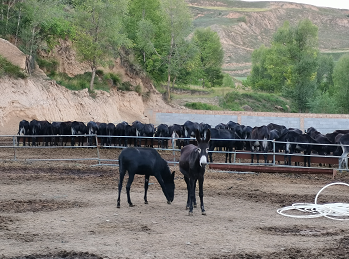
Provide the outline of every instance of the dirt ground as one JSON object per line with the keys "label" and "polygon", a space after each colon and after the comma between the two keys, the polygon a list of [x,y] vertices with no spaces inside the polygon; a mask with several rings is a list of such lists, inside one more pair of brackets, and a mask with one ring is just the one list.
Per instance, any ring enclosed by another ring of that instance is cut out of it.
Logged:
{"label": "dirt ground", "polygon": [[[122,189],[121,208],[116,208],[118,186],[118,166],[97,166],[81,161],[70,162],[64,161],[31,161],[22,159],[29,158],[29,154],[22,150],[16,153],[19,162],[3,160],[11,156],[0,153],[0,244],[0,259],[19,258],[76,258],[211,258],[347,258],[349,250],[349,225],[347,221],[338,221],[325,218],[305,219],[286,217],[277,213],[277,209],[299,202],[313,203],[317,192],[324,186],[332,182],[349,182],[349,173],[341,173],[333,180],[331,175],[305,175],[269,173],[230,173],[207,170],[204,185],[204,199],[207,216],[201,215],[199,208],[194,209],[194,215],[190,217],[185,209],[186,199],[186,186],[177,166],[171,166],[176,172],[175,200],[169,206],[155,178],[151,177],[148,196],[149,205],[143,203],[143,177],[137,177],[131,187],[131,198],[136,207],[128,207],[125,188],[126,180]],[[348,187],[335,185],[325,190],[319,198],[319,203],[336,202],[349,202]],[[97,150],[81,149],[45,149],[40,157],[50,156],[54,153],[56,157],[84,157]],[[117,151],[114,149],[102,150],[100,155],[110,159],[117,157]],[[30,153],[38,155],[39,150],[28,149]],[[168,160],[172,154],[166,154]]]}

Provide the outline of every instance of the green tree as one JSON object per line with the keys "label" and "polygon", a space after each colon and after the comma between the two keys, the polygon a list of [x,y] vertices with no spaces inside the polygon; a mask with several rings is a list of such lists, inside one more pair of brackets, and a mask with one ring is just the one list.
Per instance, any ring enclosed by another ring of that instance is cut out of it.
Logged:
{"label": "green tree", "polygon": [[160,50],[161,59],[163,63],[166,68],[167,86],[166,85],[167,97],[168,101],[170,99],[170,95],[171,79],[173,82],[176,78],[177,69],[175,64],[178,64],[179,57],[183,56],[178,52],[188,49],[180,46],[185,43],[186,39],[190,32],[192,27],[192,19],[187,3],[183,0],[163,0],[161,3],[161,12],[163,15],[165,21],[163,31]]}
{"label": "green tree", "polygon": [[318,28],[308,20],[302,20],[295,26],[292,27],[287,21],[273,36],[273,40],[269,49],[262,47],[259,51],[255,52],[256,58],[252,59],[253,63],[253,68],[250,76],[247,81],[252,87],[275,92],[281,92],[285,95],[292,98],[294,103],[299,111],[303,112],[307,110],[309,101],[313,96],[316,89],[316,80],[318,50]]}
{"label": "green tree", "polygon": [[20,13],[18,17],[17,23],[19,23],[20,30],[16,29],[16,35],[19,30],[19,34],[21,41],[20,47],[27,56],[27,69],[29,73],[33,67],[36,54],[38,49],[46,49],[53,46],[54,39],[61,38],[69,34],[72,34],[70,23],[66,19],[66,13],[62,5],[53,0],[40,1],[34,0],[27,0],[22,2],[17,2],[20,6]]}
{"label": "green tree", "polygon": [[87,0],[83,1],[77,0],[75,2],[76,18],[75,23],[77,27],[76,30],[77,34],[74,43],[77,50],[77,54],[81,61],[86,62],[90,65],[92,74],[90,84],[90,90],[93,91],[93,88],[97,67],[102,66],[112,59],[115,58],[119,47],[124,45],[128,46],[130,42],[124,32],[123,20],[127,10],[127,0]]}
{"label": "green tree", "polygon": [[[266,61],[268,56],[271,49],[266,47],[263,45],[258,49],[254,50],[252,54],[252,66],[251,73],[244,82],[244,84],[252,87],[252,89],[265,91],[268,92],[280,92],[280,86],[284,82],[280,83],[276,79],[280,77],[274,77],[269,73]],[[271,64],[272,62],[269,60]]]}
{"label": "green tree", "polygon": [[195,30],[193,37],[193,43],[197,46],[198,50],[198,73],[202,80],[202,85],[204,88],[207,80],[211,86],[220,85],[222,84],[223,76],[221,68],[223,63],[224,52],[221,44],[220,39],[217,33],[209,28],[201,29]]}
{"label": "green tree", "polygon": [[330,91],[330,94],[332,94],[333,84],[334,86],[332,75],[333,75],[334,65],[334,61],[332,56],[328,55],[319,55],[318,64],[317,74],[316,78],[317,84],[317,88],[323,93]]}
{"label": "green tree", "polygon": [[299,111],[304,112],[308,107],[308,103],[315,91],[316,79],[318,48],[318,28],[308,19],[300,21],[295,27],[290,27],[288,23],[285,23],[283,27],[277,31],[274,37],[273,45],[283,53],[287,54],[288,62],[284,66],[285,86],[284,90],[287,95],[291,96]]}
{"label": "green tree", "polygon": [[130,40],[132,40],[135,45],[134,48],[136,52],[136,55],[140,55],[144,61],[146,53],[153,52],[156,44],[155,42],[157,38],[154,36],[157,35],[158,36],[161,30],[161,26],[163,22],[163,18],[160,13],[161,9],[160,0],[133,0],[129,1],[128,10],[128,14],[125,18],[125,25],[126,31]]}
{"label": "green tree", "polygon": [[349,113],[349,104],[348,100],[349,96],[349,54],[345,54],[339,59],[334,68],[333,76],[335,95],[335,97],[337,101],[337,105],[340,107],[341,113]]}

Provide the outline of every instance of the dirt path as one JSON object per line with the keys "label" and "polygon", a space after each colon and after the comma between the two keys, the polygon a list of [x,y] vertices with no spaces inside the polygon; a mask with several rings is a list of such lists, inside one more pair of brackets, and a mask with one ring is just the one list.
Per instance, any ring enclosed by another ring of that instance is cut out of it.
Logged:
{"label": "dirt path", "polygon": [[[298,219],[281,216],[275,210],[296,202],[313,202],[316,194],[323,186],[333,181],[330,176],[324,175],[260,174],[236,174],[208,171],[204,183],[205,206],[207,211],[207,216],[202,216],[198,209],[194,210],[194,216],[190,217],[185,209],[186,197],[186,188],[177,167],[171,168],[177,171],[175,199],[169,206],[155,179],[151,178],[147,205],[143,203],[143,177],[137,177],[131,188],[131,198],[136,207],[128,208],[125,189],[122,190],[121,209],[116,209],[118,175],[117,167],[93,167],[76,164],[28,163],[2,162],[0,166],[0,259],[15,258],[345,258],[349,250],[349,224],[344,221],[336,221],[324,218],[310,219]],[[335,187],[322,196],[322,202],[349,202],[348,191],[345,187]],[[343,174],[337,177],[336,181],[349,182],[349,175]]]}

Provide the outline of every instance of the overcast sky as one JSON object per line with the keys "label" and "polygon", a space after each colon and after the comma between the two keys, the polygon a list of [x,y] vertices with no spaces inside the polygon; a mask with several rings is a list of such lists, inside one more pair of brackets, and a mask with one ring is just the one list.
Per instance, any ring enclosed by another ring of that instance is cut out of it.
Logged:
{"label": "overcast sky", "polygon": [[[321,7],[329,7],[343,9],[348,9],[349,11],[349,0],[275,0],[277,1],[288,2],[292,2],[299,3],[308,4]],[[274,1],[272,0],[243,0],[246,1],[252,2],[261,1]]]}

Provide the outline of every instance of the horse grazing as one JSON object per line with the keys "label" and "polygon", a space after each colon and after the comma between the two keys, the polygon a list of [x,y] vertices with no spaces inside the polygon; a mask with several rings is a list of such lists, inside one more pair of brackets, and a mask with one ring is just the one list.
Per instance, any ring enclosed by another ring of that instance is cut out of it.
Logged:
{"label": "horse grazing", "polygon": [[120,208],[120,196],[124,177],[127,170],[129,176],[126,188],[128,202],[130,207],[134,206],[131,201],[130,194],[130,188],[132,183],[134,179],[135,174],[145,175],[145,182],[144,186],[145,190],[144,198],[145,204],[148,204],[147,197],[147,192],[149,183],[149,179],[150,175],[155,176],[160,185],[169,205],[174,199],[174,191],[175,187],[174,180],[174,176],[175,172],[171,173],[167,163],[154,148],[149,148],[133,147],[129,147],[124,149],[119,156],[119,170],[120,176],[118,188],[117,208]]}
{"label": "horse grazing", "polygon": [[184,146],[181,150],[181,154],[179,162],[179,168],[184,177],[186,184],[187,184],[188,196],[186,208],[189,209],[189,215],[193,215],[193,202],[196,206],[195,190],[197,179],[199,182],[199,194],[201,206],[202,215],[207,215],[204,208],[203,197],[203,184],[204,180],[205,166],[208,162],[208,153],[210,137],[210,130],[208,130],[204,139],[201,138],[199,130],[195,130],[195,134],[197,142],[197,146],[192,144]]}

